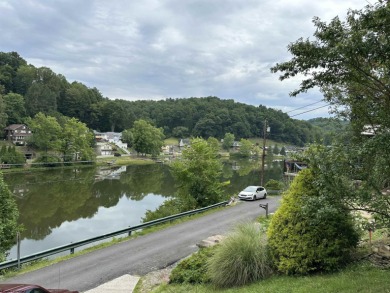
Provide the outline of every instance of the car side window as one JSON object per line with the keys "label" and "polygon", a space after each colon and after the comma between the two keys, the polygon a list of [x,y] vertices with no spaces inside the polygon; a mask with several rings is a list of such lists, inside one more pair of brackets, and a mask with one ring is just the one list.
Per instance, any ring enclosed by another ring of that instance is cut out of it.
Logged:
{"label": "car side window", "polygon": [[31,289],[25,292],[26,293],[44,293],[47,291],[44,291],[39,288],[33,288],[35,289]]}
{"label": "car side window", "polygon": [[263,191],[265,189],[263,188],[259,188],[257,189],[258,193],[259,191]]}

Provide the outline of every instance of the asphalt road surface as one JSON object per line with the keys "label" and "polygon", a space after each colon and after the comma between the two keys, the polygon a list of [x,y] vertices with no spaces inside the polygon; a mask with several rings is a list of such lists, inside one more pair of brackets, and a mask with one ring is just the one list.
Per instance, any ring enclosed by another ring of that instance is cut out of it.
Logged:
{"label": "asphalt road surface", "polygon": [[265,210],[258,205],[268,203],[270,213],[274,212],[279,204],[280,196],[254,201],[241,201],[237,204],[187,222],[175,225],[163,230],[139,237],[65,261],[28,273],[10,279],[4,280],[0,283],[27,283],[38,284],[47,288],[65,288],[82,292],[96,287],[104,283],[126,274],[142,276],[152,271],[160,269],[172,264],[198,250],[196,244],[210,236],[219,234],[224,235],[238,223],[248,221],[252,221],[260,215],[265,215]]}

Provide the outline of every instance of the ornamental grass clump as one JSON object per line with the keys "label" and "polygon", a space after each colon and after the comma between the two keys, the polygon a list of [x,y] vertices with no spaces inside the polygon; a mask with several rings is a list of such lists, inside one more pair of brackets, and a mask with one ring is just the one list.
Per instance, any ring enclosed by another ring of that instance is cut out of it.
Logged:
{"label": "ornamental grass clump", "polygon": [[208,273],[211,279],[212,283],[218,287],[225,288],[245,285],[265,278],[272,274],[272,265],[267,246],[267,241],[265,236],[265,232],[258,224],[252,223],[245,223],[237,226],[235,230],[224,239],[216,248],[214,255],[208,261]]}

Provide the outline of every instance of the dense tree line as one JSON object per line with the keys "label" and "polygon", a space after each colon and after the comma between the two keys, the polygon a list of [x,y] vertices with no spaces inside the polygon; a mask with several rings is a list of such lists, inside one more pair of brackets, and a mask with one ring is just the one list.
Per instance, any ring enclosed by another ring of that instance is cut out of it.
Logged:
{"label": "dense tree line", "polygon": [[40,112],[33,117],[26,119],[27,125],[29,126],[33,133],[28,142],[29,145],[43,152],[37,161],[47,163],[81,161],[92,161],[95,155],[93,149],[94,141],[94,136],[92,131],[83,123],[74,118],[70,118],[65,116],[58,118],[46,115]]}
{"label": "dense tree line", "polygon": [[29,64],[15,52],[4,53],[0,51],[0,128],[12,123],[23,123],[27,117],[33,117],[40,112],[44,114],[56,117],[60,114],[69,117],[73,117],[86,124],[89,128],[101,131],[112,131],[121,132],[134,126],[134,122],[141,119],[150,122],[155,126],[163,129],[166,137],[172,136],[179,137],[213,137],[221,139],[227,133],[234,134],[236,139],[262,136],[263,124],[266,118],[271,129],[269,138],[298,145],[317,140],[321,138],[319,130],[308,122],[292,119],[285,113],[261,105],[257,107],[215,97],[208,97],[180,99],[169,99],[157,101],[147,100],[129,101],[117,99],[111,100],[105,97],[95,88],[90,88],[79,82],[69,83],[63,75],[54,73],[50,68],[43,67],[37,68]]}

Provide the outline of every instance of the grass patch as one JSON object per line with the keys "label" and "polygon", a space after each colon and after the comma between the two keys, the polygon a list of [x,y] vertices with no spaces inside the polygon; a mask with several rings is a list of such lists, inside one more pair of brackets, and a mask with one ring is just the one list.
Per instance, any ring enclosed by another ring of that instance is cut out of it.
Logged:
{"label": "grass patch", "polygon": [[164,144],[167,145],[177,145],[178,147],[179,143],[179,139],[174,137],[169,137],[171,138],[167,138],[164,140]]}
{"label": "grass patch", "polygon": [[[266,146],[272,146],[277,145],[279,149],[280,148],[287,145],[284,143],[278,142],[268,139],[266,141]],[[248,140],[255,144],[257,143],[259,146],[263,146],[263,138],[256,137],[258,138],[249,138]]]}
{"label": "grass patch", "polygon": [[[380,268],[375,266],[360,255],[359,260],[336,272],[332,273],[319,273],[314,275],[304,276],[288,276],[275,274],[269,277],[250,284],[236,287],[221,289],[210,283],[202,284],[190,284],[186,283],[182,284],[162,284],[151,292],[158,293],[173,292],[178,293],[183,292],[187,293],[192,292],[200,293],[207,292],[229,292],[248,293],[267,292],[271,293],[275,292],[282,293],[309,293],[314,292],[318,293],[339,292],[343,293],[368,292],[377,292],[390,293],[390,288],[389,269]],[[270,221],[270,217],[268,218],[261,216],[257,220],[265,229]],[[382,230],[378,238],[384,237]],[[368,249],[363,254],[367,257]],[[238,252],[234,250],[234,255]]]}
{"label": "grass patch", "polygon": [[308,277],[274,276],[247,286],[237,287],[223,290],[218,289],[211,285],[194,285],[186,284],[182,285],[172,284],[164,284],[152,292],[157,293],[173,292],[177,293],[192,292],[202,293],[206,292],[247,293],[267,292],[270,293],[276,292],[281,293],[313,293],[311,292],[322,293],[337,292],[344,293],[369,292],[382,293],[389,292],[390,284],[389,271],[380,269],[373,266],[366,262],[361,262],[350,266],[336,273],[330,274],[316,275]]}

